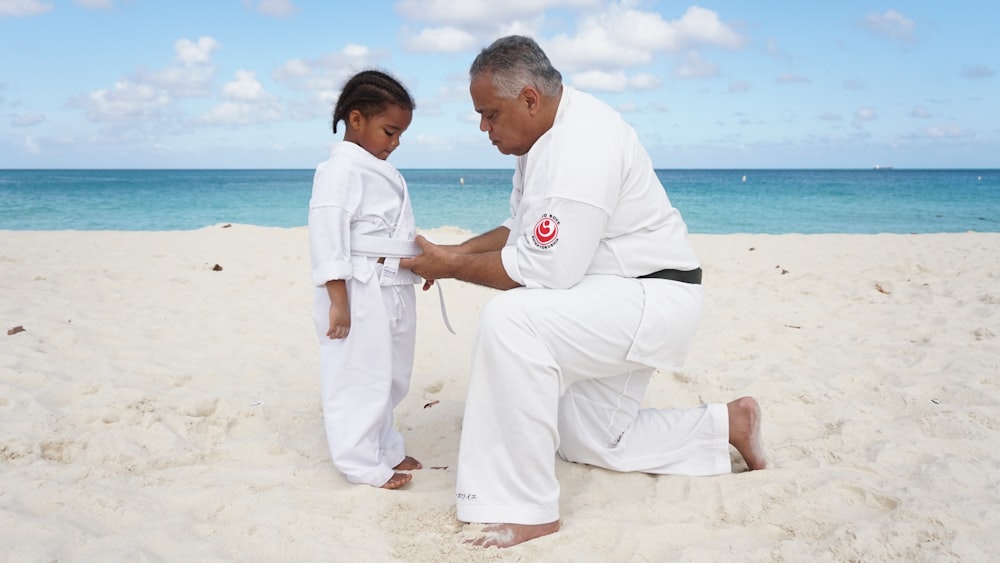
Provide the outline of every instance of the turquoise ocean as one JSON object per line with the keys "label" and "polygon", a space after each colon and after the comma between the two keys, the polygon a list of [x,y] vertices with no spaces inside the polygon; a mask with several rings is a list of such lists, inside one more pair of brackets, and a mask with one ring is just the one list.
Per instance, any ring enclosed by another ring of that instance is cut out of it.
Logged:
{"label": "turquoise ocean", "polygon": [[[685,218],[691,233],[887,233],[1000,232],[1000,169],[735,170],[664,170],[656,171],[671,200]],[[227,223],[282,227],[305,226],[313,170],[0,170],[0,230],[186,230]],[[507,217],[512,169],[404,169],[419,229],[453,226],[479,234],[496,226]]]}

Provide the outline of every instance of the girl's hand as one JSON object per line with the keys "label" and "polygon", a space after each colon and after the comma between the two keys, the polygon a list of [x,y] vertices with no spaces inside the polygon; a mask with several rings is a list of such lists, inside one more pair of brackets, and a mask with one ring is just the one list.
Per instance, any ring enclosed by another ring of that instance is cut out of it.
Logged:
{"label": "girl's hand", "polygon": [[348,336],[350,329],[351,322],[349,309],[336,307],[335,305],[331,305],[329,309],[329,328],[326,334],[330,339],[342,339]]}

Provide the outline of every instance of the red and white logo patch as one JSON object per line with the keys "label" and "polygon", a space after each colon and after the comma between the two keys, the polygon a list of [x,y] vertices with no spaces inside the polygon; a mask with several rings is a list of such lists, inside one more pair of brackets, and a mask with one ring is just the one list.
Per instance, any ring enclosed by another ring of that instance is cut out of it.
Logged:
{"label": "red and white logo patch", "polygon": [[548,214],[543,214],[541,218],[535,224],[532,237],[536,246],[543,249],[551,247],[558,241],[559,221],[555,216]]}

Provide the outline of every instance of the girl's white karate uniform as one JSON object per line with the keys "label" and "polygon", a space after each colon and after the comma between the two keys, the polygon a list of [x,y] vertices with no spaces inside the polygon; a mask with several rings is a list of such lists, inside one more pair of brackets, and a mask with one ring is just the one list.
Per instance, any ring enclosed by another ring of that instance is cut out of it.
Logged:
{"label": "girl's white karate uniform", "polygon": [[591,96],[565,86],[554,124],[516,164],[511,202],[510,236],[501,254],[506,274],[524,286],[498,294],[485,305],[478,325],[460,447],[456,489],[458,518],[463,521],[539,524],[558,520],[559,485],[555,475],[555,457],[621,471],[702,475],[729,473],[728,414],[724,403],[684,410],[640,409],[653,368],[679,369],[687,354],[702,313],[703,286],[659,279],[636,279],[660,269],[690,270],[700,267],[679,212],[672,207],[635,132],[614,110]]}
{"label": "girl's white karate uniform", "polygon": [[[398,258],[386,258],[384,265],[378,263],[378,256],[363,255],[352,248],[352,237],[378,237],[412,241],[416,230],[406,184],[400,173],[388,162],[378,159],[353,142],[337,142],[332,148],[330,158],[316,168],[309,208],[309,234],[312,264],[312,281],[315,287],[313,318],[320,345],[321,389],[325,428],[333,463],[350,482],[381,486],[393,476],[393,467],[405,458],[403,438],[395,428],[393,410],[408,391],[413,363],[416,325],[414,284],[421,280],[408,270],[397,270]],[[351,325],[349,335],[343,339],[328,338],[330,300],[325,285],[327,280],[345,279],[350,306]]]}

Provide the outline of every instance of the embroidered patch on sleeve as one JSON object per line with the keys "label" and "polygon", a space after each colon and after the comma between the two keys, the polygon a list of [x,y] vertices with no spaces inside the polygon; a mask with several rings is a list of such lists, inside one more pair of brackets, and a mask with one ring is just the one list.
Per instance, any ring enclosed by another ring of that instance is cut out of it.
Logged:
{"label": "embroidered patch on sleeve", "polygon": [[552,247],[558,240],[559,221],[555,216],[546,213],[537,221],[534,227],[532,237],[533,242],[538,248],[545,249]]}

